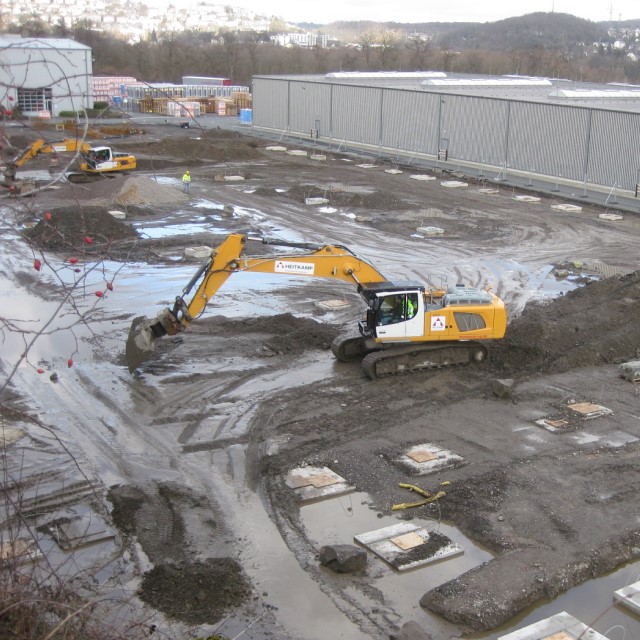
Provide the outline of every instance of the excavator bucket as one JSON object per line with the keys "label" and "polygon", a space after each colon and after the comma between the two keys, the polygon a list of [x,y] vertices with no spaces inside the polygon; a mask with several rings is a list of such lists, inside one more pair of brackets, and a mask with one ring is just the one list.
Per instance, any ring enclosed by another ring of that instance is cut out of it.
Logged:
{"label": "excavator bucket", "polygon": [[155,347],[155,336],[151,328],[151,321],[145,316],[139,316],[133,319],[126,344],[126,360],[130,373],[133,373],[137,367],[149,358],[154,353]]}

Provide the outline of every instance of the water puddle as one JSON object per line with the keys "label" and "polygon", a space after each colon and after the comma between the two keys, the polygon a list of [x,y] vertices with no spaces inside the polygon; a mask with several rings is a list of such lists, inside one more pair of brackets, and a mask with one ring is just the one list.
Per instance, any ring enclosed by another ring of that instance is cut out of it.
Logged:
{"label": "water puddle", "polygon": [[[491,559],[492,555],[479,547],[467,538],[455,527],[436,521],[413,518],[410,523],[419,527],[425,527],[443,534],[464,549],[464,554],[452,558],[399,573],[368,551],[368,573],[372,579],[368,582],[382,594],[384,603],[404,621],[414,620],[435,635],[436,630],[442,634],[451,631],[453,626],[419,606],[419,599],[427,591]],[[305,505],[300,508],[300,516],[308,537],[319,549],[325,544],[348,544],[359,546],[354,541],[355,535],[383,528],[402,522],[392,515],[383,515],[371,508],[369,496],[361,491],[349,494]],[[365,596],[352,594],[364,607],[376,606]]]}
{"label": "water puddle", "polygon": [[631,640],[640,637],[640,618],[621,605],[614,603],[614,592],[640,580],[640,562],[634,562],[604,576],[593,579],[562,594],[553,600],[527,609],[508,624],[495,630],[490,634],[475,634],[467,637],[477,640],[494,640],[513,631],[527,626],[561,612],[565,611],[611,640]]}

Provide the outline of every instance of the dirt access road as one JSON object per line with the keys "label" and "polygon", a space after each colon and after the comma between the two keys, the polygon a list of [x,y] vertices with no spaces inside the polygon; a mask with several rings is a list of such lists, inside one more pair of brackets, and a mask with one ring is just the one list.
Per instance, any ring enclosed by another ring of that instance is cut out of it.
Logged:
{"label": "dirt access road", "polygon": [[[566,203],[545,197],[536,202],[503,185],[466,183],[462,175],[431,174],[339,154],[317,159],[264,149],[265,143],[224,131],[181,130],[162,124],[116,146],[135,152],[141,163],[135,175],[88,185],[64,184],[22,201],[5,201],[1,290],[12,321],[55,316],[57,331],[35,341],[27,362],[11,370],[24,348],[24,336],[5,329],[5,423],[25,434],[8,448],[11,472],[21,476],[43,506],[32,521],[41,546],[92,598],[108,597],[99,611],[121,630],[140,620],[171,639],[221,633],[228,637],[301,639],[389,637],[411,621],[437,640],[473,633],[473,638],[494,638],[565,609],[603,633],[616,624],[640,636],[638,619],[611,605],[613,591],[637,580],[640,547],[638,453],[640,398],[637,387],[620,377],[618,363],[637,358],[640,338],[639,218],[629,213],[614,221],[598,217],[607,211],[583,205],[581,212],[551,208]],[[511,317],[508,335],[484,365],[369,381],[357,364],[335,363],[329,347],[334,336],[354,327],[364,308],[354,289],[344,284],[271,276],[234,276],[181,340],[163,339],[154,358],[130,377],[122,354],[131,318],[154,314],[179,294],[199,264],[184,258],[184,246],[215,245],[228,231],[311,242],[344,244],[373,263],[390,279],[490,287],[505,300]],[[370,552],[365,572],[337,575],[318,564],[319,548],[330,543],[353,544],[353,535],[399,522],[415,523],[446,535],[465,550],[459,557],[400,574]],[[302,506],[284,480],[292,468],[328,466],[356,490],[354,494]],[[398,460],[409,447],[427,442],[455,454],[455,465],[420,477]],[[111,534],[74,550],[73,572],[53,533],[59,522],[97,527]],[[392,513],[391,505],[412,500],[400,482],[447,492],[436,504]],[[612,412],[590,420],[579,418],[566,407],[573,402],[597,403]],[[494,379],[514,379],[512,396],[500,399],[491,391]],[[80,256],[82,288],[72,287],[79,274],[68,267],[71,254]],[[194,175],[190,194],[182,194],[180,178],[185,167]],[[535,423],[543,418],[565,420],[555,433]],[[71,289],[73,306],[58,313],[57,300]],[[339,299],[349,304],[331,312],[316,302]],[[33,246],[46,264],[40,272],[33,269]],[[442,234],[428,238],[417,228],[438,227]],[[114,221],[106,209],[125,211],[127,219]],[[321,205],[304,204],[309,196],[328,199]]]}

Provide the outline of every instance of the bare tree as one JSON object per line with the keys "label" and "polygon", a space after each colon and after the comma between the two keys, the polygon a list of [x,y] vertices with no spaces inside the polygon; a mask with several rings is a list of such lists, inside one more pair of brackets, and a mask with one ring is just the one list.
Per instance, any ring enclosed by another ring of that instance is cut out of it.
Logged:
{"label": "bare tree", "polygon": [[389,30],[384,30],[377,35],[377,50],[380,60],[381,69],[390,69],[395,68],[395,63],[397,62],[399,49],[399,39],[396,32]]}
{"label": "bare tree", "polygon": [[430,37],[417,34],[408,38],[406,44],[406,48],[411,52],[410,63],[415,70],[424,70],[428,68],[428,62],[431,56],[432,50],[432,41]]}

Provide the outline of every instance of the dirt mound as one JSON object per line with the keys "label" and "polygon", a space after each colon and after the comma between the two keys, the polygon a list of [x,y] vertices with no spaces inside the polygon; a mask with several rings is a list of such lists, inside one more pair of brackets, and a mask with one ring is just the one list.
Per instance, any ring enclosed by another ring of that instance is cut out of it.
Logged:
{"label": "dirt mound", "polygon": [[178,187],[160,184],[151,178],[143,176],[130,175],[124,179],[112,179],[91,183],[91,199],[87,201],[93,205],[100,205],[104,206],[119,205],[123,206],[136,205],[148,206],[153,205],[182,204],[189,199]]}
{"label": "dirt mound", "polygon": [[493,361],[506,367],[528,373],[542,372],[551,373],[563,372],[575,368],[623,362],[638,357],[640,346],[640,270],[627,275],[611,278],[589,284],[549,303],[534,302],[527,305],[521,316],[510,323],[504,341],[496,347]]}
{"label": "dirt mound", "polygon": [[136,231],[126,224],[115,218],[105,209],[100,207],[81,207],[75,206],[51,210],[49,217],[46,213],[34,228],[25,231],[26,237],[34,244],[42,249],[55,250],[79,250],[79,248],[89,249],[93,246],[109,244],[119,241],[137,239],[138,235]]}
{"label": "dirt mound", "polygon": [[162,611],[168,616],[192,624],[214,623],[220,620],[228,609],[236,607],[250,595],[250,588],[238,563],[230,558],[216,558],[189,563],[159,565],[144,574],[139,593],[142,600]]}
{"label": "dirt mound", "polygon": [[213,323],[223,332],[231,331],[235,334],[250,333],[256,332],[270,334],[272,336],[263,342],[265,348],[276,353],[299,354],[311,349],[329,349],[332,341],[340,333],[340,327],[317,322],[313,319],[296,317],[289,313],[274,316],[246,318],[240,320],[217,317],[208,320]]}
{"label": "dirt mound", "polygon": [[191,161],[195,163],[205,161],[223,162],[253,160],[262,157],[256,141],[239,135],[221,135],[217,132],[198,132],[198,134],[188,138],[178,136],[165,139],[161,141],[148,143],[145,152],[155,155],[170,156]]}

